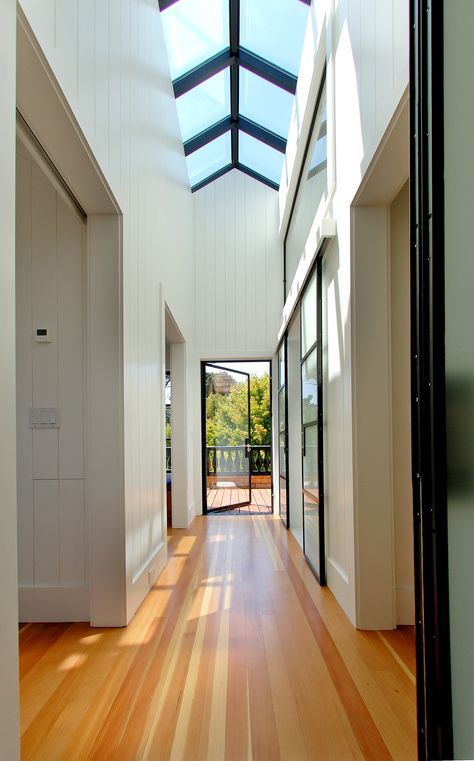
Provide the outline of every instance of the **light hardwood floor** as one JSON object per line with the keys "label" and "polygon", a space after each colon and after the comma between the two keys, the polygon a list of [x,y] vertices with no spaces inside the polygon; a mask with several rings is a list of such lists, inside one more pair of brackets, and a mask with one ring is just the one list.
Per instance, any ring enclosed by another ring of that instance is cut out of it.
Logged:
{"label": "light hardwood floor", "polygon": [[316,761],[320,759],[398,759],[405,761],[416,758],[415,690],[413,640],[410,630],[385,633],[355,631],[327,589],[320,589],[303,558],[299,547],[277,518],[262,516],[216,516],[195,519],[189,530],[170,530],[169,564],[129,626],[124,629],[93,629],[83,624],[30,624],[20,630],[22,760],[40,761],[83,759],[126,761],[148,760],[219,761],[250,759],[257,761]]}

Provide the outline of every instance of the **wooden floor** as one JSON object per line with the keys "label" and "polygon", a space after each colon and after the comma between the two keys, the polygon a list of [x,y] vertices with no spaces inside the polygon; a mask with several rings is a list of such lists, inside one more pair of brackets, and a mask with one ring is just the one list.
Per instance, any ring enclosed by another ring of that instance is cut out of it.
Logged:
{"label": "wooden floor", "polygon": [[[248,490],[236,488],[232,489],[222,488],[213,488],[207,490],[207,504],[208,510],[218,510],[223,513],[223,506],[229,505],[230,506],[239,502],[245,502],[248,498]],[[241,514],[271,514],[272,510],[272,505],[271,488],[266,488],[252,487],[251,494],[251,501],[250,505],[235,509],[229,508],[228,512],[235,512]]]}
{"label": "wooden floor", "polygon": [[390,633],[354,631],[329,591],[318,586],[292,536],[283,529],[278,518],[259,516],[217,516],[195,519],[190,529],[170,531],[169,564],[127,629],[92,629],[84,624],[26,625],[20,633],[22,760],[47,761],[81,759],[128,761],[148,760],[221,761],[247,759],[255,761],[316,761],[320,759],[399,759],[405,761],[416,758],[413,638],[410,629]]}

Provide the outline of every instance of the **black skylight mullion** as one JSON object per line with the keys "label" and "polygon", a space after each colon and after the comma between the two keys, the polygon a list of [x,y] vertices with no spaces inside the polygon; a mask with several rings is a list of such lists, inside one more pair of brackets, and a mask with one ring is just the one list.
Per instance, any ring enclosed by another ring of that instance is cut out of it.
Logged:
{"label": "black skylight mullion", "polygon": [[205,145],[223,134],[231,128],[232,124],[232,120],[231,116],[228,116],[197,135],[191,138],[184,143],[184,151],[186,156],[191,154]]}
{"label": "black skylight mullion", "polygon": [[190,188],[193,193],[202,188],[226,174],[234,168],[233,164],[230,163],[216,172],[206,178]]}
{"label": "black skylight mullion", "polygon": [[259,173],[244,165],[239,162],[236,167],[237,169],[251,177],[261,182],[274,190],[279,191],[279,184],[275,183],[265,176]]}
{"label": "black skylight mullion", "polygon": [[177,0],[158,0],[160,11],[163,11],[177,2],[179,1]]}
{"label": "black skylight mullion", "polygon": [[275,133],[248,119],[240,115],[239,120],[239,126],[240,130],[282,153],[285,153],[287,141]]}
{"label": "black skylight mullion", "polygon": [[237,166],[239,154],[238,128],[237,126],[239,118],[239,67],[237,63],[237,56],[239,55],[240,37],[240,0],[229,0],[229,25],[230,23],[229,36],[232,57],[231,74],[231,115],[233,123],[231,137],[231,159],[233,167]]}
{"label": "black skylight mullion", "polygon": [[246,49],[240,47],[239,56],[239,62],[243,67],[267,80],[273,84],[281,88],[294,95],[296,91],[297,77],[285,70],[275,65]]}
{"label": "black skylight mullion", "polygon": [[231,53],[229,47],[221,52],[187,72],[173,81],[173,86],[175,98],[179,97],[227,67],[232,61]]}

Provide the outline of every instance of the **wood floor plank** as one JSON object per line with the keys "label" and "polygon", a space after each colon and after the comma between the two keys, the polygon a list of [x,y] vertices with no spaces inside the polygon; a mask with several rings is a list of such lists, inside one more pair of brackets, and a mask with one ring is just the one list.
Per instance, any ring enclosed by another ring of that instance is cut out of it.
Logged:
{"label": "wood floor plank", "polygon": [[[410,632],[356,632],[328,589],[320,588],[292,537],[272,515],[216,515],[195,519],[188,530],[169,530],[169,563],[129,626],[124,629],[93,629],[84,624],[33,624],[20,632],[22,761],[294,761],[357,759],[399,759],[405,761],[416,758],[416,731],[413,639]],[[265,500],[264,489],[255,489],[257,500]]]}

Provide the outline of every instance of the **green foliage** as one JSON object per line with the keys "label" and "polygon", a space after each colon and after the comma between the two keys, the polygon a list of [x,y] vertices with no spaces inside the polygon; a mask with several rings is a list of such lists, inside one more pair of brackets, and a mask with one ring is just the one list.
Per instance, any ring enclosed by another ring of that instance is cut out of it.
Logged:
{"label": "green foliage", "polygon": [[[248,434],[247,382],[232,385],[228,394],[222,394],[212,393],[211,385],[206,382],[206,389],[209,393],[206,399],[207,433],[207,446],[228,445],[240,445]],[[269,374],[261,376],[252,375],[250,379],[250,442],[254,445],[271,445],[270,383]]]}

